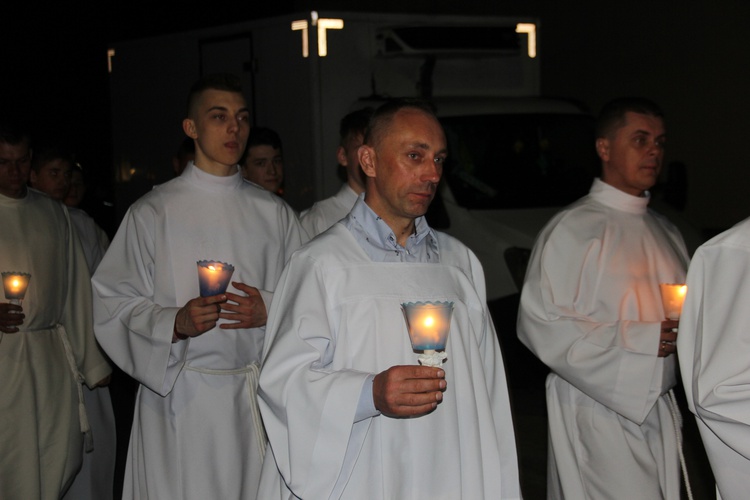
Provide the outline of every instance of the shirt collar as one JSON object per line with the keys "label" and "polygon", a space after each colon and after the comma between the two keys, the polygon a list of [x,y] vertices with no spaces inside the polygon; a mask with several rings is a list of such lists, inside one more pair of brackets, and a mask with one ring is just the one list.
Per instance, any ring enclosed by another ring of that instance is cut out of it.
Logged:
{"label": "shirt collar", "polygon": [[396,236],[388,224],[369,207],[364,200],[364,192],[358,196],[349,216],[358,222],[368,237],[368,241],[384,250],[412,253],[416,247],[423,243],[426,237],[431,236],[427,241],[433,251],[437,252],[437,238],[434,231],[427,222],[424,216],[415,218],[415,233],[409,236],[404,247],[398,244]]}

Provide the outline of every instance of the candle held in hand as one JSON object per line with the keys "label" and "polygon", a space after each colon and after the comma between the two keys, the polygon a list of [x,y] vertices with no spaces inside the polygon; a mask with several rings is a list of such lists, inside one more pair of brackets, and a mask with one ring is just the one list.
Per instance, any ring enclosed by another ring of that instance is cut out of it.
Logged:
{"label": "candle held in hand", "polygon": [[234,266],[220,261],[202,260],[197,262],[200,293],[201,298],[225,293],[234,271]]}
{"label": "candle held in hand", "polygon": [[660,283],[660,289],[663,306],[666,318],[672,320],[679,320],[687,291],[687,286],[684,284],[674,284]]}
{"label": "candle held in hand", "polygon": [[2,276],[5,296],[12,303],[20,305],[25,296],[31,276],[29,273],[19,272],[1,272]]}
{"label": "candle held in hand", "polygon": [[445,348],[449,331],[453,306],[452,302],[418,302],[414,303],[404,303],[402,306],[413,350],[441,350]]}

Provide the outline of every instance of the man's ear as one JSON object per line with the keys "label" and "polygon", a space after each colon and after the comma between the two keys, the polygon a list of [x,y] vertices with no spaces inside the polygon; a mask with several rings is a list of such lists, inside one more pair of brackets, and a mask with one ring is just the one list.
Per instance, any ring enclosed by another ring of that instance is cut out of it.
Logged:
{"label": "man's ear", "polygon": [[195,123],[191,118],[187,118],[182,121],[183,129],[184,133],[189,137],[193,139],[197,139],[197,135]]}
{"label": "man's ear", "polygon": [[37,183],[37,174],[35,170],[32,169],[31,168],[29,181],[33,188]]}
{"label": "man's ear", "polygon": [[610,143],[609,139],[601,137],[597,139],[595,144],[596,146],[596,151],[600,159],[604,162],[609,161],[609,157]]}
{"label": "man's ear", "polygon": [[346,151],[343,146],[339,146],[337,149],[337,160],[339,164],[340,165],[345,167],[348,166]]}
{"label": "man's ear", "polygon": [[359,163],[364,174],[368,177],[376,177],[376,153],[375,149],[368,145],[362,145],[358,151]]}

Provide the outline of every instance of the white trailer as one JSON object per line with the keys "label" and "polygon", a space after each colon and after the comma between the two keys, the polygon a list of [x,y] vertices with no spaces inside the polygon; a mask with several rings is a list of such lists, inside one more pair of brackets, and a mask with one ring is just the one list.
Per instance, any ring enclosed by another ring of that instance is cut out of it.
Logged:
{"label": "white trailer", "polygon": [[420,96],[433,99],[449,138],[450,163],[437,207],[442,210],[439,226],[471,246],[485,266],[490,300],[517,292],[524,266],[524,256],[541,226],[555,208],[575,198],[588,188],[595,163],[591,118],[569,101],[540,98],[539,56],[536,49],[540,22],[529,17],[458,16],[325,12],[311,12],[114,44],[110,50],[114,157],[120,206],[133,197],[126,194],[171,177],[171,157],[182,139],[181,125],[188,86],[202,74],[231,71],[242,78],[254,124],[275,129],[283,140],[285,164],[285,199],[298,211],[336,192],[342,183],[335,175],[339,120],[349,111],[382,101],[385,97]]}

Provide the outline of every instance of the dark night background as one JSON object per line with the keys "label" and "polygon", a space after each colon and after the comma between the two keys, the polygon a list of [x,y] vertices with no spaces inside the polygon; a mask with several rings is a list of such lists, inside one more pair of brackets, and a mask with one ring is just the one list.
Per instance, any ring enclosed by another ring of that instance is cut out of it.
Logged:
{"label": "dark night background", "polygon": [[196,10],[191,4],[150,5],[146,8],[133,4],[106,2],[75,4],[49,3],[43,6],[28,1],[19,8],[3,7],[0,40],[2,71],[0,78],[0,113],[19,114],[31,122],[38,143],[52,141],[72,144],[90,175],[98,184],[112,183],[110,144],[111,138],[106,51],[110,42],[219,25],[285,13],[311,10],[364,11],[535,16],[540,19],[539,47],[543,94],[579,99],[594,112],[609,98],[621,95],[645,95],[659,102],[667,114],[669,141],[667,159],[683,161],[688,167],[689,191],[685,216],[699,229],[723,229],[750,215],[750,201],[746,193],[750,180],[745,166],[745,123],[750,113],[748,61],[750,2],[735,0],[594,2],[590,0],[567,2],[551,0],[504,1],[410,1],[354,2],[327,0],[317,2],[283,0],[259,6],[257,2],[215,4],[217,8]]}
{"label": "dark night background", "polygon": [[[746,167],[750,77],[747,50],[750,46],[750,2],[739,0],[660,1],[632,0],[627,2],[536,0],[519,1],[467,0],[460,1],[430,0],[387,0],[375,2],[277,0],[260,5],[256,2],[203,4],[211,6],[196,10],[193,4],[151,4],[147,7],[122,2],[48,3],[44,5],[28,2],[14,8],[3,6],[0,14],[0,119],[13,114],[29,122],[37,143],[57,142],[72,145],[92,182],[102,187],[100,197],[112,199],[114,176],[111,155],[111,128],[106,50],[111,42],[216,26],[287,13],[315,10],[533,16],[540,20],[538,45],[543,95],[565,97],[580,101],[593,112],[612,97],[641,94],[658,102],[666,112],[669,140],[666,160],[685,162],[688,173],[688,198],[684,217],[707,235],[728,227],[750,215],[750,171]],[[539,441],[539,449],[525,448],[534,456],[543,482],[545,446]],[[540,422],[520,418],[518,427],[529,426],[535,432],[545,427],[542,409]],[[186,87],[174,91],[185,94]]]}

